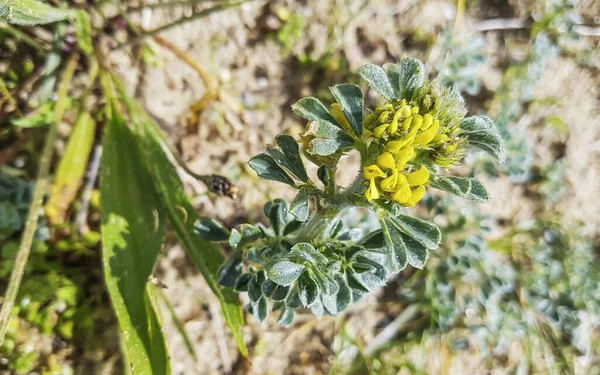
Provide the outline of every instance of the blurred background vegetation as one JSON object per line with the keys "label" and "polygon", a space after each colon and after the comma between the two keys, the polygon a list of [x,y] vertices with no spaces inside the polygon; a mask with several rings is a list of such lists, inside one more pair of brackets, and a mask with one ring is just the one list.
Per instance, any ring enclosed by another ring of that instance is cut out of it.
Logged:
{"label": "blurred background vegetation", "polygon": [[[462,92],[472,114],[486,113],[495,120],[507,144],[507,161],[500,166],[482,154],[464,162],[487,181],[492,201],[484,207],[442,194],[430,194],[414,213],[441,226],[443,242],[422,271],[408,268],[378,292],[341,316],[315,319],[308,313],[287,329],[276,326],[274,318],[259,324],[247,313],[244,331],[252,365],[239,358],[208,288],[169,233],[151,281],[164,288],[161,299],[173,374],[251,373],[256,374],[600,374],[600,363],[600,89],[600,3],[594,0],[499,0],[437,1],[430,0],[178,1],[51,0],[50,5],[84,10],[92,22],[86,37],[76,21],[28,28],[0,21],[0,292],[4,295],[27,215],[44,139],[58,100],[63,103],[51,171],[52,183],[6,337],[0,349],[0,374],[124,374],[117,325],[103,279],[100,246],[100,219],[97,181],[104,100],[96,82],[97,67],[85,55],[99,50],[112,70],[124,78],[128,90],[165,130],[189,167],[201,173],[222,173],[241,187],[238,201],[211,195],[193,178],[185,181],[198,211],[231,225],[261,220],[263,201],[276,196],[292,197],[291,191],[258,180],[244,163],[281,132],[298,135],[303,125],[288,105],[309,94],[330,102],[329,86],[341,82],[358,82],[355,69],[365,63],[397,62],[404,53],[423,59],[432,76]],[[83,52],[69,83],[69,95],[57,97],[53,89],[64,67],[78,51]],[[340,179],[350,181],[354,174],[352,154]]]}

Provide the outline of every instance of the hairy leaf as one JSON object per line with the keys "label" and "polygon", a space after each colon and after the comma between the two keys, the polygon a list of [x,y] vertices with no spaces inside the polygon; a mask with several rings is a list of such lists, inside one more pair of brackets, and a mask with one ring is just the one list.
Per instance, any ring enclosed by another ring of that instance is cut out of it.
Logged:
{"label": "hairy leaf", "polygon": [[398,99],[385,71],[380,66],[373,64],[368,64],[358,68],[358,71],[363,80],[365,80],[369,86],[377,92],[388,101]]}
{"label": "hairy leaf", "polygon": [[306,97],[299,100],[299,101],[292,105],[292,110],[299,116],[307,120],[312,121],[324,120],[325,121],[340,127],[338,123],[328,110],[322,103],[319,99],[312,97]]}
{"label": "hairy leaf", "polygon": [[269,267],[267,275],[269,279],[278,284],[284,286],[288,286],[295,282],[298,278],[303,272],[305,268],[303,265],[297,264],[287,260],[282,260],[275,263]]}
{"label": "hairy leaf", "polygon": [[492,120],[486,116],[475,116],[466,118],[459,124],[463,134],[468,139],[469,145],[481,149],[497,159],[501,162],[503,162],[505,158],[505,152],[502,138]]}
{"label": "hairy leaf", "polygon": [[200,217],[198,221],[194,225],[194,232],[203,239],[209,241],[227,241],[231,233],[231,232],[219,222],[211,218],[207,217]]}
{"label": "hairy leaf", "polygon": [[425,70],[423,64],[420,60],[406,56],[404,56],[401,63],[401,98],[405,98],[408,102],[411,100],[415,91],[423,85],[425,78]]}
{"label": "hairy leaf", "polygon": [[266,154],[262,153],[257,155],[250,159],[248,163],[251,168],[257,172],[258,176],[262,178],[267,180],[271,180],[281,182],[293,186],[295,185],[294,182],[280,166],[276,162],[272,157]]}
{"label": "hairy leaf", "polygon": [[357,136],[361,136],[362,132],[363,109],[364,101],[361,89],[357,85],[345,83],[336,85],[329,89],[342,110],[352,129]]}

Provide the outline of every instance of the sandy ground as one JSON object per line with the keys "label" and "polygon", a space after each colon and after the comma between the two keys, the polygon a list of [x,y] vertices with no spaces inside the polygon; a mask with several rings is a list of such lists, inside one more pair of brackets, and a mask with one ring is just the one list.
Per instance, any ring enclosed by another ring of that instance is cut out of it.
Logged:
{"label": "sandy ground", "polygon": [[[241,198],[236,201],[206,195],[203,186],[190,182],[190,191],[200,212],[218,217],[230,226],[260,218],[261,206],[268,199],[280,196],[289,200],[294,192],[279,184],[259,181],[245,163],[281,132],[297,135],[302,129],[302,122],[292,114],[288,104],[311,92],[311,77],[299,76],[288,53],[278,41],[265,35],[274,16],[263,2],[244,4],[240,9],[228,10],[165,32],[162,36],[183,49],[219,82],[221,95],[202,112],[197,125],[187,121],[190,106],[202,96],[206,89],[195,72],[165,50],[160,50],[162,65],[148,68],[140,93],[143,104],[170,134],[191,169],[201,173],[219,173],[231,178],[241,188]],[[374,295],[366,299],[341,316],[315,319],[310,314],[300,315],[289,330],[278,327],[273,316],[261,324],[248,315],[244,332],[251,351],[252,367],[239,360],[235,347],[218,312],[218,304],[179,246],[169,245],[159,265],[160,280],[168,286],[167,296],[190,336],[197,354],[196,360],[187,351],[166,310],[166,332],[174,374],[250,373],[255,374],[325,374],[333,357],[334,339],[344,323],[349,335],[366,343],[377,333],[386,308]],[[426,59],[424,46],[406,38],[408,32],[416,30],[426,35],[435,34],[454,22],[455,7],[445,2],[376,0],[369,2],[307,0],[286,5],[308,21],[302,39],[291,47],[295,53],[306,52],[316,59],[332,48],[343,51],[352,70],[366,62],[382,63],[397,61],[405,52]],[[561,98],[553,108],[528,113],[516,126],[522,126],[530,136],[540,140],[534,156],[539,163],[549,160],[547,146],[555,135],[543,131],[540,126],[552,114],[559,115],[568,126],[567,147],[563,162],[566,169],[565,184],[570,192],[557,204],[566,226],[585,221],[588,234],[600,233],[600,161],[599,76],[597,71],[581,67],[565,57],[553,61],[536,90],[538,95]],[[493,201],[482,210],[497,216],[525,221],[533,215],[534,208],[522,203],[523,188],[503,178],[487,181]],[[484,373],[485,365],[476,360],[456,356],[452,361],[451,373]],[[146,21],[151,28],[179,15],[155,11]],[[432,373],[440,373],[443,353],[438,349],[439,354],[427,359],[427,369]],[[502,73],[492,67],[484,82],[492,91]],[[122,70],[132,83],[138,75],[135,67]],[[433,339],[426,343],[434,354],[441,344]],[[498,44],[500,33],[492,33],[487,38]],[[519,10],[527,5],[510,2]],[[476,21],[467,18],[467,29]]]}

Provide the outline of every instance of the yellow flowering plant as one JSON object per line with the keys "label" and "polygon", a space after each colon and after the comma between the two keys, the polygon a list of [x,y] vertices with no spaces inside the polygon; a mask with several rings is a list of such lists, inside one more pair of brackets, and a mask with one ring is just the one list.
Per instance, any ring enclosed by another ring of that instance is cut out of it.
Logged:
{"label": "yellow flowering plant", "polygon": [[[308,121],[305,131],[298,141],[290,135],[279,135],[274,144],[248,162],[261,178],[285,183],[300,190],[290,205],[280,199],[266,203],[264,212],[271,226],[245,224],[231,231],[210,218],[202,218],[196,225],[196,233],[209,241],[228,241],[233,253],[219,270],[219,283],[240,292],[247,292],[251,301],[248,308],[259,320],[265,319],[269,310],[280,310],[279,322],[284,325],[292,324],[297,307],[308,307],[317,315],[338,313],[348,308],[350,304],[385,283],[390,274],[404,269],[408,265],[423,269],[430,250],[438,246],[442,235],[436,225],[410,215],[408,210],[420,202],[429,188],[437,188],[477,202],[487,202],[488,194],[483,184],[474,177],[448,176],[448,171],[462,160],[470,148],[478,148],[503,161],[502,141],[491,120],[485,116],[464,117],[467,111],[463,100],[457,92],[426,79],[423,64],[417,59],[404,57],[400,64],[368,65],[359,68],[360,77],[384,100],[373,108],[365,107],[362,89],[355,84],[343,83],[329,88],[336,102],[327,107],[313,96],[301,99],[291,107],[297,115]],[[336,184],[336,173],[340,157],[353,149],[360,153],[360,169],[354,181],[345,188]],[[356,222],[351,215],[357,207],[367,208],[377,220],[375,227],[367,220]],[[302,156],[318,166],[317,181],[313,181],[306,171]]]}

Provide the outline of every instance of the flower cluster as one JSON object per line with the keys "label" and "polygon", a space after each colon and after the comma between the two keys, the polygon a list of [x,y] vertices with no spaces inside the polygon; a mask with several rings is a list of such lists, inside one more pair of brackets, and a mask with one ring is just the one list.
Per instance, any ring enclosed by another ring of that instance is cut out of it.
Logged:
{"label": "flower cluster", "polygon": [[[441,239],[441,233],[436,225],[407,214],[403,208],[413,206],[423,198],[427,186],[440,189],[476,202],[485,202],[489,198],[484,185],[476,177],[445,176],[443,172],[462,159],[468,147],[479,148],[502,160],[503,154],[502,142],[491,120],[483,116],[465,117],[465,105],[459,94],[448,88],[441,88],[434,82],[426,80],[423,63],[405,56],[400,64],[387,64],[382,67],[371,64],[359,68],[360,77],[386,101],[374,109],[366,107],[362,89],[355,84],[342,83],[329,88],[336,102],[326,107],[317,97],[302,98],[291,107],[295,113],[307,121],[307,126],[299,141],[289,135],[278,135],[274,143],[248,162],[261,178],[287,184],[299,191],[291,204],[279,199],[266,203],[264,213],[271,225],[243,224],[237,229],[230,230],[212,219],[202,218],[194,227],[200,237],[212,241],[228,241],[232,254],[218,271],[219,284],[248,294],[250,301],[247,309],[260,320],[265,319],[270,311],[280,311],[279,322],[284,326],[292,323],[297,308],[308,307],[316,315],[340,313],[364,296],[385,283],[389,275],[410,266],[423,269],[431,251],[437,247]],[[361,159],[360,172],[353,183],[344,188],[335,184],[340,157],[351,150],[359,151]],[[305,158],[316,165],[318,181],[313,180],[306,170]],[[367,207],[365,218],[354,222],[352,209]]]}
{"label": "flower cluster", "polygon": [[[382,151],[373,163],[363,167],[363,174],[368,183],[364,196],[370,201],[383,198],[393,200],[407,207],[412,207],[423,198],[426,186],[429,182],[429,170],[423,165],[418,166],[411,162],[418,154],[431,152],[433,162],[447,169],[456,163],[464,156],[466,145],[452,117],[440,118],[438,114],[441,102],[455,99],[448,97],[433,82],[415,95],[417,99],[407,103],[406,99],[386,103],[385,105],[376,107],[375,111],[365,116],[363,124],[363,137],[366,141],[379,146]],[[440,103],[436,106],[432,106],[432,98],[436,98]]]}

